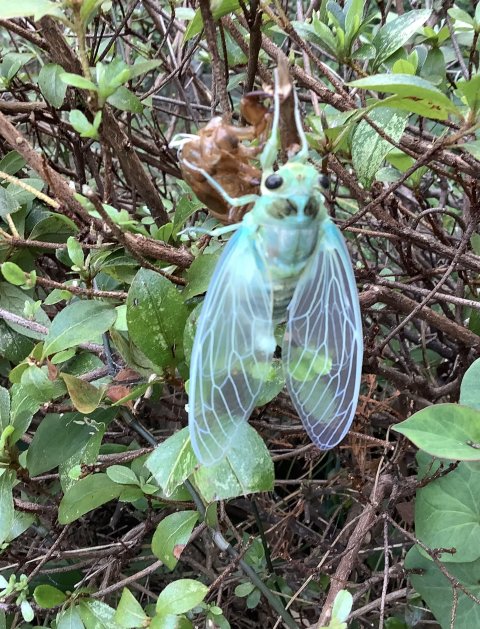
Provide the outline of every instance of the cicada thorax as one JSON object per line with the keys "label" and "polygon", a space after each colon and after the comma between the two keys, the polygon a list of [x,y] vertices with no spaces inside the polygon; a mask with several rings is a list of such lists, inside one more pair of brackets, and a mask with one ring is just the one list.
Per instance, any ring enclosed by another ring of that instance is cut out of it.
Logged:
{"label": "cicada thorax", "polygon": [[260,103],[257,96],[247,96],[242,99],[242,114],[250,125],[242,127],[226,123],[221,117],[215,117],[189,141],[183,144],[180,154],[180,167],[185,180],[208,209],[210,213],[224,223],[237,223],[251,207],[231,208],[222,194],[205,179],[204,175],[191,167],[200,168],[212,177],[229,197],[240,197],[245,195],[258,193],[261,179],[261,172],[253,162],[262,149],[266,135],[269,129],[271,116],[267,108]]}

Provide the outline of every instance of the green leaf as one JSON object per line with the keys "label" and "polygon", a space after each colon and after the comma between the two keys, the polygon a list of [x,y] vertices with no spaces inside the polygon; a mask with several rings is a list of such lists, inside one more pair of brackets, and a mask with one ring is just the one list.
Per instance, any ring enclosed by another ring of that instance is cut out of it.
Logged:
{"label": "green leaf", "polygon": [[97,600],[90,600],[85,602],[81,602],[78,606],[78,611],[86,629],[118,629],[118,625],[114,621],[115,610],[107,604]]}
{"label": "green leaf", "polygon": [[13,150],[7,153],[0,161],[0,170],[10,175],[15,175],[19,171],[26,165],[26,161],[18,152]]}
{"label": "green leaf", "polygon": [[0,218],[5,218],[7,215],[12,214],[19,210],[21,207],[17,200],[4,188],[0,186]]}
{"label": "green leaf", "polygon": [[184,299],[187,300],[195,296],[206,292],[212,276],[222,252],[221,248],[215,252],[216,253],[199,255],[192,263],[187,272],[187,279],[188,283],[182,294]]}
{"label": "green leaf", "polygon": [[75,606],[70,608],[60,614],[57,619],[57,629],[86,629]]}
{"label": "green leaf", "polygon": [[140,350],[156,365],[163,367],[176,364],[183,359],[183,351],[182,344],[184,327],[189,313],[188,309],[184,304],[181,294],[167,279],[151,270],[142,269],[136,274],[129,291],[127,301],[127,320],[130,337]]}
{"label": "green leaf", "polygon": [[37,604],[44,609],[49,609],[61,604],[67,599],[65,593],[53,586],[48,584],[43,584],[36,587],[33,593],[33,596]]}
{"label": "green leaf", "polygon": [[149,626],[149,629],[193,629],[192,623],[184,616],[170,615],[166,616],[162,615],[156,615],[152,620]]}
{"label": "green leaf", "polygon": [[[380,136],[377,132],[366,120],[362,120],[355,129],[352,140],[352,161],[361,183],[368,188],[374,180],[379,168],[387,153],[393,148],[392,144]],[[398,142],[403,134],[408,118],[407,114],[387,108],[381,107],[369,112],[368,117],[391,138],[394,142]]]}
{"label": "green leaf", "polygon": [[478,112],[480,105],[480,73],[476,74],[469,80],[461,79],[456,82],[457,92],[462,99],[474,113]]}
{"label": "green leaf", "polygon": [[[432,560],[423,556],[419,551],[418,547],[414,546],[409,551],[405,559],[405,567],[409,574],[409,579],[415,589],[426,603],[440,625],[442,629],[449,629],[451,625],[451,619],[453,604],[453,589],[451,583],[442,573]],[[480,606],[458,588],[455,589],[456,603],[455,625],[458,629],[480,627]],[[449,563],[446,567],[450,575],[462,584],[466,590],[478,598],[480,597],[480,586],[478,578],[480,571],[480,560],[467,563]]]}
{"label": "green leaf", "polygon": [[346,622],[351,611],[353,604],[353,598],[351,594],[346,590],[340,590],[336,596],[334,602],[332,609],[332,620],[334,619],[339,622]]}
{"label": "green leaf", "polygon": [[28,623],[32,622],[35,616],[34,611],[30,603],[26,600],[22,600],[20,604],[20,608],[23,619]]}
{"label": "green leaf", "polygon": [[124,588],[114,616],[114,620],[118,625],[118,627],[130,629],[130,628],[145,627],[146,625],[146,619],[148,618],[139,602],[135,598],[131,592],[126,588]]}
{"label": "green leaf", "polygon": [[67,240],[67,251],[70,258],[73,264],[79,268],[82,268],[84,264],[84,256],[82,247],[78,241],[78,240],[71,236]]}
{"label": "green leaf", "polygon": [[[47,414],[40,423],[35,432],[27,452],[27,467],[32,477],[53,469],[84,448],[95,429],[91,422],[86,422],[84,417],[79,413],[65,413],[61,414]],[[95,420],[98,415],[94,413],[89,418]]]}
{"label": "green leaf", "polygon": [[[432,108],[437,108],[459,114],[457,107],[441,91],[428,81],[419,77],[407,74],[378,74],[372,76],[363,78],[350,82],[348,85],[381,92],[392,93],[396,95],[410,99],[414,102],[418,99],[430,102]],[[389,101],[388,106],[392,106]]]}
{"label": "green leaf", "polygon": [[146,460],[145,465],[154,477],[159,486],[163,489],[166,497],[170,496],[178,486],[182,484],[184,480],[190,476],[197,464],[197,460],[192,450],[189,437],[188,428],[184,428],[168,438],[153,451]]}
{"label": "green leaf", "polygon": [[121,465],[111,465],[106,471],[109,478],[114,482],[118,484],[125,485],[138,485],[139,481],[136,475],[129,467]]}
{"label": "green leaf", "polygon": [[24,271],[16,264],[12,262],[4,262],[1,266],[1,271],[5,279],[10,283],[14,285],[19,286],[24,285],[26,281],[26,275]]}
{"label": "green leaf", "polygon": [[43,242],[59,242],[64,243],[69,236],[78,231],[74,223],[68,217],[57,214],[51,214],[37,223],[28,237],[33,240],[39,240]]}
{"label": "green leaf", "polygon": [[158,67],[162,65],[162,60],[158,59],[145,60],[141,60],[138,58],[135,62],[133,66],[129,66],[129,79],[145,74]]}
{"label": "green leaf", "polygon": [[167,516],[159,523],[152,539],[152,551],[170,570],[174,569],[183,550],[188,541],[199,516],[198,512],[192,511],[184,511],[171,514]]}
{"label": "green leaf", "polygon": [[102,399],[106,389],[106,385],[97,388],[97,387],[87,381],[65,373],[61,373],[60,376],[65,382],[70,398],[75,408],[82,413],[87,414],[93,412],[99,405]]}
{"label": "green leaf", "polygon": [[431,455],[440,458],[453,460],[480,461],[480,412],[471,408],[454,404],[439,404],[427,407],[412,415],[409,419],[394,426],[393,429],[409,438],[415,445]]}
{"label": "green leaf", "polygon": [[67,87],[64,81],[61,80],[60,75],[64,73],[64,70],[59,64],[49,63],[42,67],[38,76],[38,84],[43,95],[49,104],[58,109],[62,106],[65,96]]}
{"label": "green leaf", "polygon": [[192,579],[178,579],[165,587],[160,594],[156,604],[156,608],[157,614],[164,616],[172,614],[181,614],[189,611],[201,603],[205,597],[208,591],[208,587],[200,582]]}
{"label": "green leaf", "polygon": [[14,520],[14,507],[12,491],[16,478],[15,472],[6,469],[0,477],[0,545],[9,538],[9,537]]}
{"label": "green leaf", "polygon": [[273,463],[267,448],[259,435],[248,423],[244,421],[239,427],[229,453],[224,460],[215,465],[207,467],[202,466],[194,472],[195,481],[202,495],[208,502],[245,495],[251,493],[272,490],[274,482],[274,470]]}
{"label": "green leaf", "polygon": [[10,422],[10,396],[8,390],[0,386],[0,434],[6,426],[8,426]]}
{"label": "green leaf", "polygon": [[31,364],[23,371],[20,381],[31,400],[35,401],[39,404],[50,402],[54,396],[55,391],[53,382],[48,377],[47,368],[39,368],[37,365]]}
{"label": "green leaf", "polygon": [[377,52],[373,66],[375,69],[396,51],[402,47],[418,30],[428,19],[433,11],[426,9],[421,10],[412,10],[388,22],[379,29],[372,42]]}
{"label": "green leaf", "polygon": [[121,487],[109,479],[107,475],[102,473],[87,476],[80,480],[67,491],[60,502],[58,520],[62,524],[68,524],[76,520],[88,512],[118,497],[121,491]]}
{"label": "green leaf", "polygon": [[120,86],[107,98],[107,102],[114,107],[123,111],[129,111],[135,113],[142,113],[143,109],[143,104],[137,96],[127,88],[123,86]]}
{"label": "green leaf", "polygon": [[91,81],[80,75],[75,74],[71,73],[63,72],[60,76],[61,80],[68,85],[81,89],[92,91],[98,91],[98,87]]}
{"label": "green leaf", "polygon": [[462,149],[467,151],[474,157],[478,160],[480,160],[480,140],[470,142],[466,142],[457,146]]}
{"label": "green leaf", "polygon": [[63,14],[57,3],[52,2],[49,0],[17,0],[13,1],[9,0],[3,0],[0,4],[0,19],[6,19],[28,17],[34,16],[33,17],[35,21],[39,20],[45,15],[51,15],[59,17],[63,15]]}
{"label": "green leaf", "polygon": [[96,301],[81,300],[70,304],[57,314],[51,325],[44,345],[43,354],[44,358],[52,354],[78,345],[82,343],[91,341],[108,330],[114,323],[116,316],[116,310],[112,305]]}
{"label": "green leaf", "polygon": [[441,557],[442,562],[471,562],[480,558],[480,463],[467,463],[461,462],[458,467],[444,476],[436,479],[417,491],[415,503],[415,531],[418,538],[430,548],[453,548],[457,551],[453,554],[443,553]]}
{"label": "green leaf", "polygon": [[99,9],[102,4],[105,0],[83,0],[80,11],[80,16],[85,25],[92,19],[97,9]]}
{"label": "green leaf", "polygon": [[[217,20],[231,12],[235,12],[240,6],[239,0],[219,0],[211,5],[213,20]],[[203,28],[203,21],[200,9],[197,9],[194,17],[187,28],[184,37],[184,42],[187,42],[201,32]]]}
{"label": "green leaf", "polygon": [[479,387],[480,377],[480,359],[476,359],[472,364],[467,371],[466,371],[461,384],[460,395],[460,404],[480,411],[480,391]]}
{"label": "green leaf", "polygon": [[69,115],[69,120],[74,129],[79,133],[81,137],[91,137],[95,138],[97,135],[97,131],[94,126],[80,110],[72,110]]}

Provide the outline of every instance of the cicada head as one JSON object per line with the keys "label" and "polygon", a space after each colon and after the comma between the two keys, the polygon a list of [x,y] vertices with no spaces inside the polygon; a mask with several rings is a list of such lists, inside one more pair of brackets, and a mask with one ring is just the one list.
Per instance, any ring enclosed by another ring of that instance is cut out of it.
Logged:
{"label": "cicada head", "polygon": [[261,193],[263,200],[262,208],[268,218],[286,219],[297,224],[307,223],[313,220],[324,220],[326,213],[319,174],[314,166],[294,161],[289,161],[274,172],[263,176],[261,187]]}

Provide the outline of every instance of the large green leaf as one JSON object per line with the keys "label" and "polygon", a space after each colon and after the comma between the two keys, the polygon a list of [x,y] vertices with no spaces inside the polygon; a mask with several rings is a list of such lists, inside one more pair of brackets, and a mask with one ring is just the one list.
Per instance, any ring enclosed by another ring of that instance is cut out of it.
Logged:
{"label": "large green leaf", "polygon": [[[405,560],[405,567],[409,574],[410,581],[415,589],[425,601],[440,625],[442,629],[450,629],[453,603],[453,592],[451,583],[441,572],[434,562],[421,554],[415,545],[408,553]],[[458,598],[456,608],[455,627],[459,629],[472,629],[480,626],[480,606],[457,588],[456,594]],[[476,597],[480,598],[480,586],[478,578],[480,571],[480,560],[467,563],[449,563],[446,567],[449,573],[455,578]]]}
{"label": "large green leaf", "polygon": [[379,29],[372,42],[376,50],[376,54],[373,66],[375,69],[397,50],[401,48],[417,31],[427,20],[433,11],[426,9],[422,10],[412,10],[388,22]]}
{"label": "large green leaf", "polygon": [[[35,476],[53,469],[68,459],[83,448],[91,438],[91,434],[94,429],[91,422],[87,422],[81,413],[66,413],[61,415],[55,414],[47,414],[40,423],[36,430],[27,452],[27,467],[31,476]],[[97,414],[92,414],[89,419],[95,419]]]}
{"label": "large green leaf", "polygon": [[274,469],[271,457],[263,441],[256,431],[245,421],[239,428],[234,441],[226,458],[217,464],[209,467],[200,466],[194,473],[195,481],[202,495],[208,502],[240,496],[256,492],[269,491],[273,489],[274,479]]}
{"label": "large green leaf", "polygon": [[120,628],[133,629],[139,627],[145,627],[148,618],[139,602],[135,598],[131,592],[126,588],[124,588],[114,616],[114,619]]}
{"label": "large green leaf", "polygon": [[142,352],[156,365],[163,367],[170,365],[174,365],[183,358],[183,333],[189,310],[184,304],[181,294],[172,283],[159,274],[147,269],[141,269],[136,275],[128,293],[127,306],[127,320],[130,337]]}
{"label": "large green leaf", "polygon": [[170,570],[174,569],[183,550],[189,539],[199,515],[196,511],[180,511],[167,516],[159,523],[152,539],[152,551]]}
{"label": "large green leaf", "polygon": [[441,558],[443,562],[470,562],[480,559],[480,463],[460,463],[458,467],[444,476],[436,479],[418,490],[415,505],[415,531],[418,538],[430,548],[453,548],[457,551],[453,554],[443,553]]}
{"label": "large green leaf", "polygon": [[[356,128],[352,140],[352,161],[360,181],[365,187],[369,187],[373,181],[378,170],[387,153],[394,148],[392,144],[380,136],[377,132],[366,120],[362,120]],[[368,117],[387,135],[396,143],[400,140],[406,125],[408,115],[404,112],[381,107],[369,112]]]}
{"label": "large green leaf", "polygon": [[480,411],[480,359],[476,359],[466,372],[461,383],[460,396],[460,404],[467,406]]}
{"label": "large green leaf", "polygon": [[391,93],[401,97],[410,99],[414,102],[419,99],[430,102],[432,109],[437,108],[454,113],[459,113],[457,108],[448,97],[437,88],[433,84],[426,80],[417,76],[408,74],[378,74],[350,82],[349,85],[366,89],[382,92]]}
{"label": "large green leaf", "polygon": [[61,524],[67,524],[76,520],[88,512],[118,497],[123,488],[109,479],[107,475],[102,473],[87,476],[79,481],[65,493],[60,503],[59,509],[58,520]]}
{"label": "large green leaf", "polygon": [[71,347],[97,339],[114,324],[116,316],[116,311],[113,305],[96,301],[81,300],[70,304],[57,314],[51,325],[43,350],[44,357]]}
{"label": "large green leaf", "polygon": [[38,78],[38,83],[43,95],[49,104],[58,109],[63,103],[65,97],[67,86],[65,82],[61,80],[60,75],[65,71],[60,65],[52,63],[44,65],[40,71]]}
{"label": "large green leaf", "polygon": [[393,429],[404,435],[418,447],[433,456],[445,459],[472,461],[480,461],[480,416],[480,412],[471,408],[454,404],[439,404],[424,408],[403,422],[394,426]]}
{"label": "large green leaf", "polygon": [[0,18],[5,19],[28,17],[33,16],[34,20],[38,20],[45,15],[62,16],[62,12],[58,4],[50,1],[51,0],[2,0],[0,3]]}
{"label": "large green leaf", "polygon": [[198,463],[190,444],[188,428],[184,428],[173,435],[157,447],[147,459],[145,465],[155,478],[156,481],[163,490],[167,497],[171,495],[178,486],[182,484],[184,480],[190,476]]}

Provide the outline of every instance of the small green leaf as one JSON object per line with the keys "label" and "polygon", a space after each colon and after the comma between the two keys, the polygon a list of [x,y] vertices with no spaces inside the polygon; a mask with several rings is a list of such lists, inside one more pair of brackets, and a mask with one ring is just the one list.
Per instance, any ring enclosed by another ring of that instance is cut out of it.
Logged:
{"label": "small green leaf", "polygon": [[177,487],[183,483],[183,481],[191,475],[197,463],[196,458],[192,450],[189,437],[188,428],[184,428],[168,438],[153,451],[146,460],[145,465],[152,474],[158,484],[163,490],[167,497],[171,495]]}
{"label": "small green leaf", "polygon": [[49,104],[58,109],[62,106],[65,96],[67,87],[65,82],[61,78],[61,74],[63,74],[64,70],[59,64],[49,63],[42,67],[38,76],[38,84],[43,95]]}
{"label": "small green leaf", "polygon": [[[240,6],[239,0],[220,0],[212,4],[212,15],[215,21],[231,12],[235,12]],[[201,32],[203,28],[203,21],[200,9],[197,9],[193,18],[186,30],[184,37],[184,42],[187,42]]]}
{"label": "small green leaf", "polygon": [[124,588],[114,616],[114,620],[120,628],[132,629],[146,626],[146,619],[148,618],[139,602],[135,598],[131,592],[126,588]]}
{"label": "small green leaf", "polygon": [[36,587],[33,593],[33,596],[37,604],[44,609],[49,609],[61,604],[67,599],[65,593],[55,587],[48,584],[43,584]]}
{"label": "small green leaf", "polygon": [[114,323],[116,316],[116,310],[112,305],[96,301],[81,300],[70,304],[57,314],[52,323],[44,345],[43,353],[44,357],[80,344],[84,342],[88,342],[107,331]]}
{"label": "small green leaf", "polygon": [[404,435],[418,447],[433,456],[444,459],[471,461],[480,461],[480,411],[455,404],[438,404],[420,410],[405,421],[393,426],[394,430]]}
{"label": "small green leaf", "polygon": [[34,611],[30,603],[26,600],[22,600],[21,605],[20,603],[20,608],[23,619],[28,623],[32,622],[35,616]]}
{"label": "small green leaf", "polygon": [[14,175],[23,168],[26,164],[26,160],[16,151],[9,151],[0,161],[0,170],[10,175]]}
{"label": "small green leaf", "polygon": [[16,264],[12,262],[4,262],[1,266],[1,270],[4,277],[8,282],[12,284],[17,286],[21,286],[25,284],[26,280],[26,273]]}
{"label": "small green leaf", "polygon": [[372,42],[377,52],[374,63],[375,69],[396,51],[402,47],[419,29],[428,19],[432,12],[430,9],[414,10],[405,13],[388,22],[379,29]]}
{"label": "small green leaf", "polygon": [[129,467],[121,465],[111,465],[106,471],[109,478],[114,482],[118,484],[125,485],[138,485],[139,481],[136,475]]}
{"label": "small green leaf", "polygon": [[139,57],[133,66],[129,66],[129,78],[131,79],[137,76],[145,74],[158,67],[163,63],[161,59],[142,60],[141,61]]}
{"label": "small green leaf", "polygon": [[244,582],[235,587],[235,595],[240,597],[243,598],[251,594],[255,588],[254,584],[253,584],[249,582]]}
{"label": "small green leaf", "polygon": [[4,188],[0,186],[0,218],[4,218],[8,215],[12,214],[19,210],[21,207],[17,200],[11,195],[9,191]]}
{"label": "small green leaf", "polygon": [[68,524],[76,520],[86,513],[118,497],[122,487],[110,480],[106,474],[100,473],[91,475],[81,479],[68,490],[63,497],[60,503],[58,517],[59,524]]}
{"label": "small green leaf", "polygon": [[74,129],[79,133],[81,137],[88,137],[97,138],[97,130],[94,126],[80,110],[72,110],[69,115],[69,120]]}
{"label": "small green leaf", "polygon": [[60,76],[61,80],[68,85],[82,89],[93,91],[98,91],[98,87],[91,81],[80,75],[75,74],[71,73],[63,72]]}
{"label": "small green leaf", "polygon": [[107,102],[114,107],[120,110],[136,113],[142,113],[143,109],[143,104],[137,96],[127,88],[123,86],[119,86],[107,99]]}
{"label": "small green leaf", "polygon": [[78,268],[82,268],[84,264],[84,257],[83,250],[79,242],[71,235],[67,240],[67,248],[68,254],[71,260]]}
{"label": "small green leaf", "polygon": [[181,614],[189,611],[201,603],[205,597],[208,591],[208,587],[198,581],[191,579],[178,579],[165,587],[160,594],[156,604],[156,608],[157,614],[164,616],[172,614]]}
{"label": "small green leaf", "polygon": [[175,512],[167,516],[159,523],[152,539],[152,551],[170,570],[174,569],[183,550],[188,541],[199,516],[197,512],[191,511]]}
{"label": "small green leaf", "polygon": [[332,620],[334,619],[339,622],[346,622],[351,611],[353,604],[353,598],[351,594],[346,590],[340,590],[336,596],[334,602],[332,609]]}

